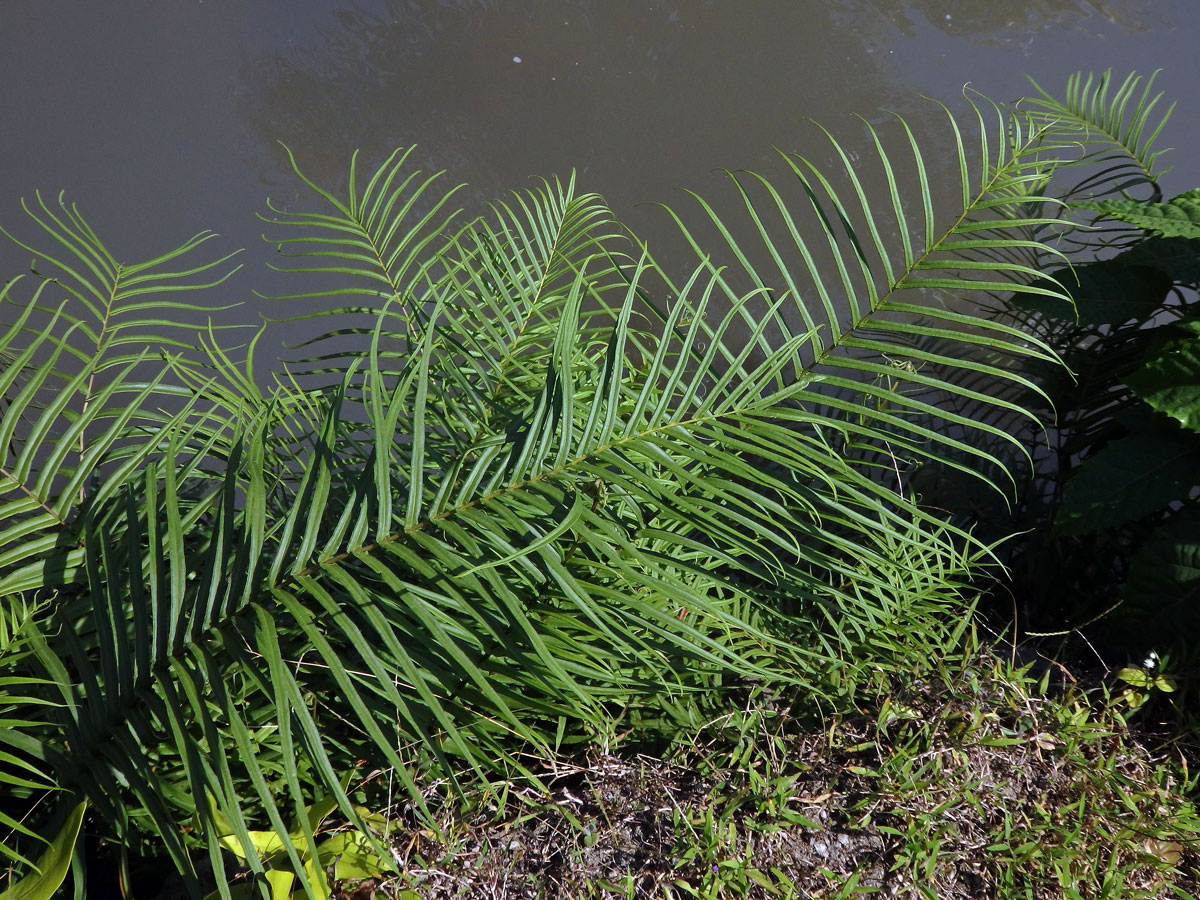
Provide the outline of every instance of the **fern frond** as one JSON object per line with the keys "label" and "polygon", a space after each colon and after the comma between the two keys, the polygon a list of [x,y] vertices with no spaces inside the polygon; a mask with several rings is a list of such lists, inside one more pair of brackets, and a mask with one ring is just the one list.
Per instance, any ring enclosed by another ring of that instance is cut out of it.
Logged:
{"label": "fern frond", "polygon": [[[320,301],[319,311],[290,314],[280,321],[296,321],[317,317],[339,321],[340,327],[324,327],[317,342],[336,336],[369,334],[376,314],[390,304],[400,327],[396,333],[409,341],[415,335],[427,270],[439,264],[437,249],[447,233],[457,226],[459,210],[446,211],[458,187],[441,193],[435,186],[442,173],[427,174],[417,170],[406,173],[406,163],[413,148],[396,150],[363,185],[359,184],[356,153],[351,163],[347,197],[342,200],[305,177],[289,147],[285,149],[296,175],[323,203],[323,211],[290,211],[268,203],[269,214],[260,218],[281,230],[277,235],[263,238],[274,244],[287,264],[271,268],[309,277],[316,285],[329,275],[328,286],[272,298],[294,306],[303,301]],[[332,298],[362,298],[367,304],[330,307]]]}
{"label": "fern frond", "polygon": [[1098,202],[1080,202],[1077,206],[1095,211],[1107,217],[1129,224],[1146,232],[1168,238],[1200,239],[1200,189],[1185,192],[1168,201],[1157,203],[1148,203],[1126,200],[1109,200]]}
{"label": "fern frond", "polygon": [[[1034,192],[1044,183],[1045,163],[1037,157],[1045,133],[1022,118],[1001,119],[1006,129],[983,142],[985,157],[972,167],[957,124],[953,128],[964,207],[940,229],[933,217],[934,190],[915,140],[910,144],[916,201],[903,198],[892,177],[884,204],[870,204],[848,159],[844,163],[847,191],[839,189],[804,158],[788,158],[787,164],[801,192],[800,204],[790,203],[771,181],[750,173],[730,173],[757,241],[753,247],[733,235],[745,232],[722,220],[707,202],[698,200],[704,217],[719,232],[732,267],[715,278],[727,301],[739,296],[735,277],[779,303],[790,321],[802,325],[807,351],[794,376],[807,389],[790,399],[813,410],[830,410],[829,426],[845,429],[854,442],[887,443],[912,457],[954,467],[959,453],[1004,470],[1000,457],[977,452],[955,436],[964,429],[987,432],[1023,454],[1023,447],[1005,431],[990,425],[984,414],[969,419],[948,410],[944,397],[956,397],[1019,415],[1022,409],[1004,398],[1003,386],[986,393],[948,375],[953,371],[969,372],[1028,390],[1038,389],[1011,366],[982,362],[981,353],[1000,359],[1054,360],[1053,350],[1025,333],[974,311],[970,297],[986,298],[1027,282],[1037,271],[1004,251],[1025,246],[1052,257],[1056,252],[1030,237],[1030,230],[1059,224],[1055,203]],[[810,207],[815,232],[832,262],[827,264],[805,236],[801,205]],[[919,242],[901,246],[898,260],[890,254],[892,233],[919,235]],[[837,418],[867,403],[875,407],[873,414],[855,423]],[[1006,210],[1017,199],[1044,211],[1015,218]],[[700,256],[709,254],[678,214],[671,213]],[[1065,295],[1052,284],[1022,289],[1062,300]],[[890,173],[898,169],[893,157],[877,144],[880,166]],[[763,256],[773,261],[768,268],[751,262]]]}
{"label": "fern frond", "polygon": [[1107,196],[1123,196],[1133,189],[1146,185],[1151,189],[1150,200],[1160,199],[1156,181],[1166,171],[1160,167],[1160,158],[1166,151],[1155,146],[1174,108],[1173,102],[1163,111],[1160,106],[1164,93],[1153,88],[1158,72],[1145,79],[1133,72],[1118,84],[1110,69],[1099,74],[1078,72],[1070,77],[1062,99],[1056,98],[1030,79],[1039,96],[1022,102],[1039,123],[1060,141],[1077,141],[1082,152],[1070,164],[1070,168],[1087,167],[1090,171],[1064,195],[1064,199],[1100,199]]}
{"label": "fern frond", "polygon": [[[941,221],[925,159],[907,126],[901,155],[874,141],[889,189],[873,199],[835,140],[842,171],[831,177],[801,157],[783,156],[792,191],[759,174],[730,174],[747,228],[734,225],[696,196],[711,243],[672,212],[698,257],[691,271],[676,277],[621,229],[598,196],[577,193],[574,180],[549,182],[461,225],[432,177],[410,172],[400,150],[361,184],[353,162],[345,198],[310,183],[321,211],[272,210],[269,219],[297,276],[323,280],[287,300],[337,303],[332,320],[304,310],[316,351],[263,389],[247,361],[198,336],[203,364],[148,364],[142,351],[115,349],[112,365],[59,375],[75,332],[93,340],[106,284],[138,296],[71,220],[58,221],[77,286],[48,333],[17,323],[0,350],[16,357],[0,428],[9,482],[0,564],[0,593],[58,587],[53,632],[35,654],[54,700],[40,726],[58,783],[89,798],[97,818],[123,838],[142,827],[188,872],[195,840],[205,847],[226,897],[221,836],[251,848],[250,830],[272,829],[293,867],[317,845],[304,811],[320,796],[365,830],[338,761],[363,758],[393,769],[419,807],[421,764],[445,774],[522,772],[569,740],[614,741],[621,710],[667,708],[746,682],[818,694],[849,643],[890,643],[880,632],[907,616],[963,602],[962,581],[986,549],[918,503],[903,474],[923,462],[966,472],[1003,491],[1007,463],[972,436],[1017,445],[986,413],[1027,416],[1010,394],[1039,387],[1003,361],[1054,362],[1046,344],[981,314],[969,300],[1012,288],[1065,300],[1055,285],[1031,285],[1027,254],[1054,254],[1030,233],[1062,225],[1045,196],[1047,131],[1026,117],[977,106],[980,160],[949,117],[963,207]],[[147,413],[155,398],[170,396],[180,409]],[[268,862],[248,851],[248,867],[261,876]]]}

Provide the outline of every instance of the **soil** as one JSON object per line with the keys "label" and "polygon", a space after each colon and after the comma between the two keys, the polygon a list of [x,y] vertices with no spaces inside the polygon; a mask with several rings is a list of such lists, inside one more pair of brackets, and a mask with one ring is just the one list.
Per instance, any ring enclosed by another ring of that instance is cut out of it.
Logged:
{"label": "soil", "polygon": [[[1112,854],[1130,864],[1119,896],[1170,897],[1200,895],[1200,846],[1147,841],[1133,852],[1116,838],[1119,822],[1096,810],[1120,808],[1120,798],[1096,796],[1080,804],[1080,791],[1096,791],[1095,766],[1106,766],[1118,784],[1147,785],[1163,756],[1149,749],[1156,739],[1125,733],[1068,757],[1031,700],[1026,739],[998,745],[984,739],[1001,731],[1001,717],[984,717],[982,727],[965,741],[953,738],[953,724],[925,751],[925,770],[936,774],[922,790],[883,789],[879,774],[890,751],[873,717],[840,724],[836,749],[827,730],[788,735],[788,754],[805,762],[783,791],[765,786],[770,779],[739,769],[709,775],[682,759],[599,756],[552,773],[549,796],[531,790],[517,801],[509,796],[507,815],[492,809],[446,821],[450,843],[414,827],[394,846],[407,896],[398,881],[341,886],[345,900],[441,900],[693,897],[830,897],[868,893],[883,897],[976,900],[996,896],[1004,856],[990,849],[1008,811],[1014,820],[1050,823],[1044,835],[1051,840],[1077,825],[1088,854]],[[933,823],[940,836],[936,861],[917,876],[902,860],[914,823]],[[1031,871],[1014,875],[1029,900],[1065,896],[1058,879]],[[1176,868],[1167,875],[1154,858],[1178,850]],[[921,719],[935,712],[921,706],[918,687],[911,698]],[[900,740],[905,722],[897,722],[884,737]],[[935,711],[948,723],[955,722],[954,710]],[[762,882],[787,885],[772,892]],[[855,890],[838,893],[856,878]]]}
{"label": "soil", "polygon": [[[830,898],[868,894],[888,898],[979,900],[996,897],[1004,879],[1010,882],[1004,894],[1038,900],[1089,895],[1065,893],[1051,866],[1015,865],[1028,838],[1059,844],[1056,860],[1073,855],[1061,836],[1077,834],[1083,866],[1120,862],[1125,880],[1105,897],[1200,897],[1200,843],[1119,835],[1127,821],[1138,824],[1158,813],[1163,821],[1195,799],[1168,788],[1151,789],[1168,755],[1179,761],[1179,745],[1163,748],[1163,734],[1103,729],[1068,753],[1055,701],[1025,697],[1017,711],[1009,694],[983,684],[975,697],[948,697],[934,685],[910,684],[899,707],[906,713],[880,728],[877,711],[827,727],[770,735],[740,758],[760,769],[714,767],[714,760],[731,758],[704,747],[666,759],[648,755],[596,755],[540,773],[545,790],[510,785],[500,800],[467,814],[446,803],[437,831],[421,827],[411,809],[398,804],[387,817],[396,824],[391,845],[400,876],[335,884],[335,900],[568,900],[576,898]],[[1012,847],[997,841],[1006,821],[1026,823],[1013,830]],[[910,760],[900,772],[888,768],[893,757]],[[914,845],[934,848],[924,856],[911,857]],[[916,752],[906,735],[926,742]],[[1148,796],[1160,809],[1144,810]],[[157,900],[177,896],[167,889]],[[1068,691],[1072,676],[1059,682]]]}

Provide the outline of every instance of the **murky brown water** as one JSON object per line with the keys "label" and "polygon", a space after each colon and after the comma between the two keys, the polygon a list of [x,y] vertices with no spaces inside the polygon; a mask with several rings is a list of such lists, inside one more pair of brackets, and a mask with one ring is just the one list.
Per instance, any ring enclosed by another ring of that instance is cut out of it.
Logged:
{"label": "murky brown water", "polygon": [[[966,81],[996,100],[1025,94],[1027,73],[1054,90],[1076,69],[1166,70],[1161,83],[1181,104],[1166,140],[1180,148],[1168,187],[1177,190],[1200,183],[1200,55],[1194,51],[1200,7],[1194,0],[532,0],[357,0],[122,0],[118,3],[11,0],[0,6],[0,159],[0,223],[28,233],[16,201],[36,188],[51,194],[65,187],[120,258],[142,259],[203,228],[217,229],[228,247],[246,246],[249,269],[223,299],[240,300],[270,286],[256,216],[267,194],[286,205],[298,191],[277,141],[288,143],[318,182],[338,184],[354,147],[373,165],[396,145],[420,144],[422,162],[472,184],[477,201],[530,184],[529,176],[579,170],[582,189],[600,191],[630,223],[651,238],[668,223],[643,201],[670,201],[674,187],[712,187],[715,166],[769,168],[773,145],[830,160],[827,146],[806,119],[826,123],[851,149],[867,147],[864,128],[851,114],[882,122],[885,108],[908,116],[920,132],[938,115],[922,94],[957,104]],[[7,277],[25,266],[22,252],[0,248],[0,271]]]}

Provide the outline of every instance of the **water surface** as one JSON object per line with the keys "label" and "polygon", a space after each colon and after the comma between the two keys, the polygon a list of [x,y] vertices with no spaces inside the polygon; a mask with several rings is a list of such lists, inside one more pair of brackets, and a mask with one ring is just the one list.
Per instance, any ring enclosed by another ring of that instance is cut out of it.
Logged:
{"label": "water surface", "polygon": [[[855,153],[867,152],[867,134],[854,113],[886,128],[888,110],[909,117],[937,160],[937,110],[923,95],[960,107],[965,83],[999,100],[1027,93],[1026,74],[1056,91],[1075,69],[1149,72],[1162,66],[1161,84],[1181,105],[1164,141],[1181,148],[1168,190],[1200,185],[1200,170],[1190,149],[1200,145],[1200,64],[1192,36],[1200,30],[1200,6],[1189,0],[600,0],[357,0],[126,0],[113,4],[42,0],[5,4],[0,14],[1,140],[0,223],[25,233],[18,198],[65,189],[121,259],[144,259],[205,228],[221,232],[223,248],[246,247],[247,270],[214,301],[246,300],[242,315],[252,321],[263,306],[252,294],[276,286],[261,264],[272,255],[255,216],[267,195],[288,206],[300,196],[279,141],[293,148],[308,173],[321,184],[339,185],[354,148],[373,166],[396,146],[418,144],[421,163],[472,185],[466,201],[479,205],[507,190],[531,186],[530,176],[578,171],[580,188],[601,192],[625,219],[654,241],[670,229],[664,216],[647,202],[672,201],[674,187],[714,188],[714,167],[771,168],[774,146],[833,162],[830,149],[808,120],[822,121]],[[6,277],[28,264],[21,251],[3,247],[0,264]]]}

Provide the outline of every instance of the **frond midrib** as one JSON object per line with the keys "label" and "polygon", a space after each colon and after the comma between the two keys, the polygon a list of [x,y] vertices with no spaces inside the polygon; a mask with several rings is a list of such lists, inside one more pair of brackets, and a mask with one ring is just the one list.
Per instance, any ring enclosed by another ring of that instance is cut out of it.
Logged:
{"label": "frond midrib", "polygon": [[[959,228],[978,207],[994,190],[999,182],[1003,181],[1002,174],[1028,166],[1015,153],[1011,153],[1010,158],[1003,169],[997,168],[993,170],[990,178],[979,187],[969,203],[955,218],[954,222],[942,232],[941,236],[907,264],[898,278],[870,304],[870,308],[857,322],[850,325],[835,336],[831,336],[831,343],[817,355],[805,371],[810,371],[825,363],[829,354],[839,349],[861,329],[872,327],[871,318],[883,311],[893,295],[906,288],[906,283],[932,255],[945,249],[944,245],[957,233]],[[1032,134],[1022,145],[1022,150],[1027,150],[1036,142]],[[1051,349],[1030,335],[1029,340],[1036,342],[1049,353]],[[938,269],[953,269],[953,262],[937,265]],[[993,220],[1001,225],[1012,224],[1011,220],[1001,218]],[[1040,246],[1045,246],[1040,242],[1033,242]],[[1045,129],[1036,132],[1040,135]]]}
{"label": "frond midrib", "polygon": [[[562,259],[574,268],[568,257],[559,251],[566,236],[566,223],[573,207],[593,198],[598,199],[598,195],[586,194],[580,197],[568,196],[563,204],[561,215],[556,220],[554,238],[549,251],[545,256],[545,261],[532,297],[528,300],[526,313],[509,344],[500,354],[496,364],[496,381],[491,392],[491,398],[494,402],[499,397],[510,370],[516,366],[517,346],[536,315],[546,290],[556,257]],[[585,235],[594,226],[590,223],[584,230]],[[592,255],[583,261],[584,266],[596,255]]]}

